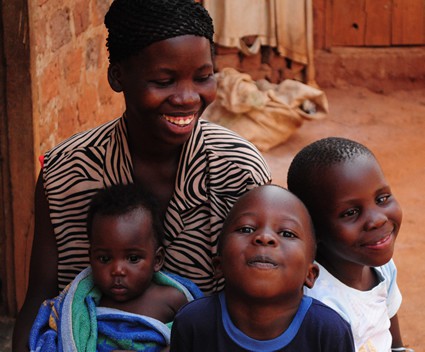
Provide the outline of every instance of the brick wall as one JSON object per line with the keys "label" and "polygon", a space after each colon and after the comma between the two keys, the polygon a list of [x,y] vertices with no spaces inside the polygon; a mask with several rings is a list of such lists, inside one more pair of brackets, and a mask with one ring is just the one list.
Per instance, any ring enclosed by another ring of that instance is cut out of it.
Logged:
{"label": "brick wall", "polygon": [[106,72],[108,67],[107,52],[105,45],[106,31],[103,23],[104,15],[109,7],[111,0],[36,0],[30,2],[31,64],[33,91],[33,103],[36,144],[36,153],[43,153],[65,138],[75,133],[100,124],[120,115],[123,110],[123,100],[121,95],[113,92],[108,85]]}

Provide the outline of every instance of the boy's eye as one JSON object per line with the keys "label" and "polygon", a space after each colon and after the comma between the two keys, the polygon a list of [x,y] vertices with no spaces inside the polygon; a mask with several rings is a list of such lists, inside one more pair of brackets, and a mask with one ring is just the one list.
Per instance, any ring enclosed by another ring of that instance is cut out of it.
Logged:
{"label": "boy's eye", "polygon": [[386,203],[391,196],[390,194],[386,194],[386,195],[379,196],[376,201],[377,205]]}
{"label": "boy's eye", "polygon": [[102,263],[108,263],[111,259],[110,257],[105,255],[102,255],[98,257],[98,260]]}
{"label": "boy's eye", "polygon": [[292,232],[287,230],[283,230],[283,231],[278,232],[281,237],[290,238],[294,238],[297,236]]}
{"label": "boy's eye", "polygon": [[242,226],[244,227],[240,227],[237,231],[241,233],[248,234],[250,234],[254,232],[255,230],[254,228],[247,226]]}
{"label": "boy's eye", "polygon": [[136,255],[129,255],[127,259],[130,263],[136,263],[140,261],[140,256]]}

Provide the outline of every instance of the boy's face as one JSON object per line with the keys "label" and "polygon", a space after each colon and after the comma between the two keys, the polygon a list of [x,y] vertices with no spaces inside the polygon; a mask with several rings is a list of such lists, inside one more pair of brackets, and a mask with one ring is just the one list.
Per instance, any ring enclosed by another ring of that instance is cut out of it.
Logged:
{"label": "boy's face", "polygon": [[389,186],[377,161],[372,156],[361,156],[351,161],[336,164],[321,173],[322,182],[318,186],[319,190],[316,194],[315,213],[316,228],[321,255],[340,267],[345,266],[348,270],[352,265],[369,266],[381,266],[388,262],[392,257],[396,238],[401,224],[402,216],[402,211]]}
{"label": "boy's face", "polygon": [[135,209],[129,213],[117,216],[113,215],[109,216],[96,214],[93,219],[90,246],[90,262],[93,272],[94,282],[107,297],[117,302],[124,302],[140,296],[151,283],[153,273],[161,269],[163,258],[162,246],[157,250],[153,236],[152,221],[150,213],[142,209]]}
{"label": "boy's face", "polygon": [[226,292],[231,292],[245,297],[291,299],[299,300],[302,296],[302,287],[306,285],[312,287],[317,274],[317,266],[312,263],[314,250],[314,243],[309,215],[303,204],[294,196],[288,192],[276,186],[264,186],[252,190],[236,203],[229,216],[222,235],[222,249],[221,254],[215,261],[217,272],[222,274],[226,281]]}

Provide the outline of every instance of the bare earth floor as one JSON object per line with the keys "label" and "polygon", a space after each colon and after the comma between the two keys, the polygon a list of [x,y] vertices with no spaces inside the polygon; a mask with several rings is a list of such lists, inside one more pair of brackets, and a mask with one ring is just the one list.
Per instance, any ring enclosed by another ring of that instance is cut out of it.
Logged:
{"label": "bare earth floor", "polygon": [[326,120],[306,122],[288,141],[264,154],[272,170],[274,182],[285,186],[287,169],[291,160],[299,149],[317,139],[329,136],[341,136],[356,140],[368,146],[378,158],[395,195],[403,208],[403,223],[396,244],[394,259],[398,268],[398,283],[403,296],[403,302],[399,312],[403,341],[417,352],[425,352],[425,311],[423,307],[425,283],[425,124],[425,85],[424,88],[408,91],[394,91],[383,94],[376,94],[364,88],[352,87],[324,89],[329,101],[330,112]]}
{"label": "bare earth floor", "polygon": [[[285,143],[264,154],[273,172],[274,182],[285,186],[287,169],[292,158],[300,148],[317,139],[329,136],[341,136],[354,139],[368,146],[377,156],[392,187],[393,192],[401,204],[404,212],[403,224],[396,244],[395,259],[399,273],[398,282],[403,295],[403,301],[399,314],[400,323],[404,342],[418,352],[425,351],[425,312],[422,295],[425,288],[425,218],[424,214],[425,208],[425,87],[417,90],[388,92],[384,94],[376,94],[364,88],[348,87],[325,89],[329,102],[330,112],[325,120],[307,122]],[[9,352],[11,331],[13,320],[0,317],[0,352]]]}

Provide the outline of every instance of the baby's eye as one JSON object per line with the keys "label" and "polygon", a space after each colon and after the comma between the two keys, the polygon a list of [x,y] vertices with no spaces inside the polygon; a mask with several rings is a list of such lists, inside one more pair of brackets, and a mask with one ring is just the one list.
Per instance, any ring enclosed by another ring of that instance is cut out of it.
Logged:
{"label": "baby's eye", "polygon": [[343,213],[342,212],[342,217],[349,217],[357,215],[359,212],[359,210],[354,208],[348,210]]}
{"label": "baby's eye", "polygon": [[384,194],[386,195],[379,196],[376,201],[377,205],[386,203],[391,196],[390,194]]}
{"label": "baby's eye", "polygon": [[140,260],[140,256],[136,255],[129,255],[127,259],[130,263],[138,263]]}
{"label": "baby's eye", "polygon": [[282,237],[289,238],[295,238],[296,236],[293,232],[286,230],[284,230],[277,233]]}
{"label": "baby's eye", "polygon": [[111,259],[110,257],[105,255],[102,255],[98,257],[98,259],[100,262],[105,264],[109,262]]}
{"label": "baby's eye", "polygon": [[256,230],[252,227],[248,226],[244,226],[240,227],[237,231],[241,233],[248,234],[250,234],[254,232]]}

